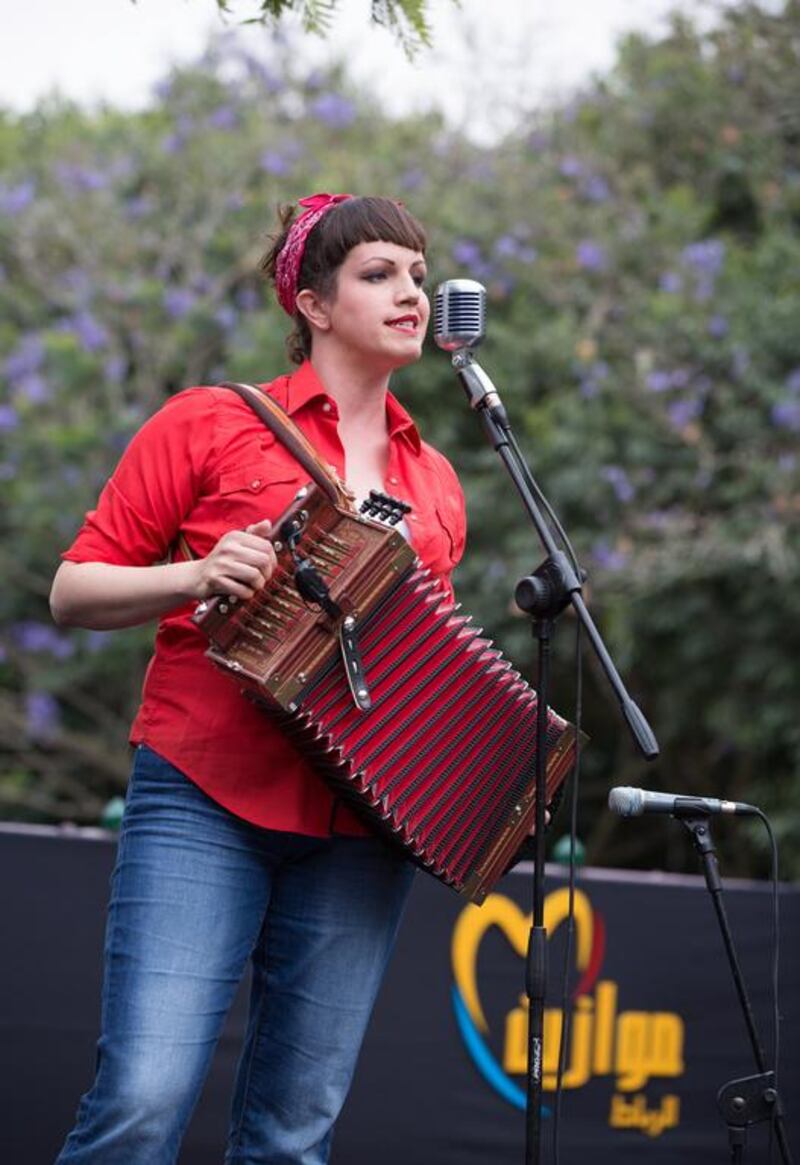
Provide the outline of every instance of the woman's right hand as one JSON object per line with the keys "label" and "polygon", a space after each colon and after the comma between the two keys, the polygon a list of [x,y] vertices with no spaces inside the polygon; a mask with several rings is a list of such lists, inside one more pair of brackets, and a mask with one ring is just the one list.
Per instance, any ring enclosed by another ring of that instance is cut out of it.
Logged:
{"label": "woman's right hand", "polygon": [[232,530],[222,536],[208,555],[192,564],[196,571],[193,592],[196,599],[207,599],[216,595],[231,595],[247,601],[272,577],[277,564],[275,551],[269,536],[273,528],[270,521],[264,520],[241,530]]}

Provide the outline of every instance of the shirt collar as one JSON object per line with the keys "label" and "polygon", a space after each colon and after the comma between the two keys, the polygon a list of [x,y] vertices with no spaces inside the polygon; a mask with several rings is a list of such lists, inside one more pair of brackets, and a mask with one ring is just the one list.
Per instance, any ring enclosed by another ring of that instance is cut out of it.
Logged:
{"label": "shirt collar", "polygon": [[[285,400],[280,401],[291,416],[313,401],[323,402],[329,398],[310,361],[306,360],[295,373],[286,378]],[[386,408],[389,438],[402,437],[408,441],[414,452],[418,454],[421,448],[421,438],[412,418],[390,391],[388,392]]]}

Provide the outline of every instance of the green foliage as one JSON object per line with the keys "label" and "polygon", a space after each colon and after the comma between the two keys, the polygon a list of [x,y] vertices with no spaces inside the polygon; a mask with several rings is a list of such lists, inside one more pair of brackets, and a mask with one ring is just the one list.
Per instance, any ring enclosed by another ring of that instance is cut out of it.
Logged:
{"label": "green foliage", "polygon": [[[427,21],[427,0],[371,0],[371,19],[373,23],[386,27],[395,34],[409,57],[413,57],[420,47],[430,43],[430,35]],[[276,26],[282,16],[291,12],[300,12],[305,31],[327,34],[331,28],[338,0],[258,0],[256,14],[243,23],[271,23]],[[215,0],[221,13],[230,14],[234,9],[233,0]]]}
{"label": "green foliage", "polygon": [[[284,369],[284,319],[253,275],[278,202],[323,188],[389,193],[405,200],[430,228],[432,281],[464,274],[488,285],[491,326],[481,361],[501,390],[519,441],[589,571],[589,604],[624,676],[657,732],[664,754],[656,771],[641,766],[593,659],[587,653],[586,752],[579,818],[590,862],[695,868],[677,827],[647,820],[634,829],[601,811],[609,784],[645,785],[754,801],[770,814],[780,833],[784,873],[800,874],[800,730],[797,713],[800,642],[800,332],[800,119],[796,85],[800,16],[791,2],[779,15],[749,4],[727,11],[716,30],[702,34],[680,19],[664,39],[628,38],[614,70],[558,111],[532,120],[496,147],[477,147],[430,116],[391,121],[340,72],[307,74],[285,47],[258,61],[220,40],[196,66],[172,74],[149,110],[133,115],[48,104],[28,116],[0,115],[0,356],[6,386],[0,406],[0,477],[4,494],[0,685],[1,808],[10,816],[93,820],[124,779],[123,742],[152,636],[148,628],[110,635],[58,631],[50,625],[45,597],[58,559],[136,426],[177,388],[227,377],[269,379]],[[396,383],[427,437],[449,454],[463,478],[472,521],[468,552],[456,580],[462,602],[531,676],[535,658],[529,629],[512,606],[513,587],[541,558],[540,548],[444,357],[433,351]],[[762,838],[738,823],[720,834],[723,870],[745,874],[767,870]],[[557,707],[572,712],[572,617],[564,616],[556,637]]]}

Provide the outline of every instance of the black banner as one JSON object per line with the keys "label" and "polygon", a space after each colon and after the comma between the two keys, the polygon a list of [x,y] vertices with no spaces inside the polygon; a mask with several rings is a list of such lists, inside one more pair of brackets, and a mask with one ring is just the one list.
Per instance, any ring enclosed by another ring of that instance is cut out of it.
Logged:
{"label": "black banner", "polygon": [[[577,891],[573,948],[569,960],[569,1034],[561,1116],[562,1161],[591,1160],[593,1165],[721,1163],[730,1160],[727,1132],[714,1099],[721,1084],[757,1071],[710,899],[701,878],[590,870],[581,872]],[[529,927],[530,874],[523,869],[508,876],[481,909],[468,904],[424,875],[417,878],[396,954],[383,989],[335,1142],[334,1165],[513,1165],[524,1161],[525,1047],[524,955]],[[53,1160],[71,1123],[79,1095],[91,1081],[99,1004],[103,919],[114,841],[99,831],[20,830],[0,826],[0,877],[5,893],[0,991],[0,1136],[5,1159],[19,1165],[44,1165]],[[725,903],[769,1064],[772,1060],[770,887],[762,882],[725,885]],[[238,996],[180,1160],[187,1165],[216,1165],[222,1156],[231,1081],[244,1022],[244,990]],[[782,891],[782,1072],[779,1082],[792,1143],[799,1123],[792,1109],[800,1084],[800,1052],[795,1035],[800,1019],[800,888],[783,886]],[[560,995],[566,951],[567,890],[559,866],[549,870],[546,907],[549,977],[544,1043],[545,1161],[551,1160],[553,1088],[561,1023]],[[752,1128],[744,1161],[767,1161],[766,1128]]]}

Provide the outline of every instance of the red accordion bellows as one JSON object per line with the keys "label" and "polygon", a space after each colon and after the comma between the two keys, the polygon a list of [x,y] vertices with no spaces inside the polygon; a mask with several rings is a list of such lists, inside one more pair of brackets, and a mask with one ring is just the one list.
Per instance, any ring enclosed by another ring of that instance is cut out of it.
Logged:
{"label": "red accordion bellows", "polygon": [[[265,706],[327,781],[377,829],[428,871],[474,901],[481,902],[508,865],[533,823],[537,696],[512,667],[454,607],[440,586],[408,555],[388,573],[389,581],[367,609],[353,582],[342,587],[358,614],[358,643],[373,705],[367,713],[356,707],[339,653],[329,651],[327,662],[312,674],[300,671],[301,689],[278,700],[268,683],[279,679],[274,659],[255,665],[254,654],[266,631],[275,642],[308,618],[324,625],[325,618],[291,598],[292,570],[278,554],[281,571],[249,608],[242,604],[221,626],[206,614],[198,618],[216,645],[208,653],[218,664],[235,672],[249,694]],[[548,711],[548,802],[564,779],[574,758],[574,732],[565,720]],[[347,531],[336,508],[325,502],[325,509],[339,515],[339,523],[315,526],[314,508],[305,501],[312,514],[310,540],[321,542],[315,564],[325,565],[324,545],[347,543]],[[375,563],[359,569],[375,589]],[[386,537],[391,534],[395,548],[400,535],[366,519]],[[363,527],[365,519],[345,516]]]}

